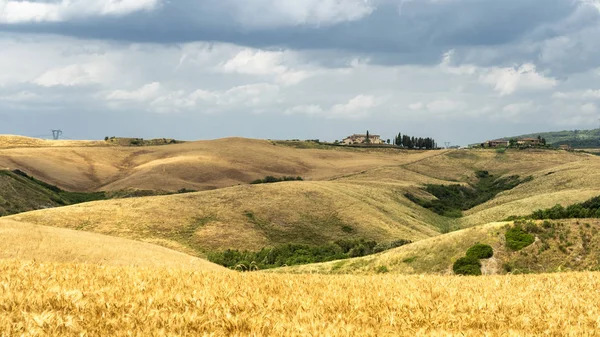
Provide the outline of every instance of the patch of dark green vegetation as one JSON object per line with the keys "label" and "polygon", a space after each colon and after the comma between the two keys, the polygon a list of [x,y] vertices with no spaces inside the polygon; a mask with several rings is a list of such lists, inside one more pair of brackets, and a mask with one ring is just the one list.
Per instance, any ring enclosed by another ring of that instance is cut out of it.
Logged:
{"label": "patch of dark green vegetation", "polygon": [[142,138],[136,138],[110,137],[107,136],[103,139],[107,142],[115,144],[122,146],[154,146],[176,144],[183,143],[183,141],[167,138],[162,138],[152,139],[146,140]]}
{"label": "patch of dark green vegetation", "polygon": [[303,178],[299,176],[295,177],[291,176],[276,177],[272,176],[267,176],[263,179],[257,179],[251,182],[250,184],[255,184],[274,183],[286,181],[303,181]]}
{"label": "patch of dark green vegetation", "polygon": [[25,172],[18,170],[11,171],[7,170],[0,170],[0,216],[10,215],[34,210],[62,206],[98,200],[102,200],[107,198],[105,192],[94,192],[90,193],[65,191],[56,186],[52,185],[28,175]]}
{"label": "patch of dark green vegetation", "polygon": [[516,225],[506,230],[505,236],[506,240],[506,247],[513,251],[519,251],[524,248],[532,244],[535,240],[534,235],[528,233],[520,224],[516,224]]}
{"label": "patch of dark green vegetation", "polygon": [[346,233],[350,233],[354,232],[354,228],[348,225],[342,225],[341,227],[342,231]]}
{"label": "patch of dark green vegetation", "polygon": [[324,262],[365,256],[377,253],[411,243],[409,240],[398,240],[387,243],[378,243],[375,241],[360,239],[352,239],[350,240],[339,240],[327,244],[319,245],[295,244],[286,244],[273,247],[264,248],[258,252],[234,250],[230,249],[220,252],[209,253],[208,258],[210,261],[229,268],[244,271],[275,268],[279,267]]}
{"label": "patch of dark green vegetation", "polygon": [[473,184],[466,186],[457,184],[451,185],[441,185],[429,184],[424,187],[424,190],[438,199],[426,200],[418,197],[410,193],[405,194],[406,197],[419,205],[445,217],[456,218],[462,217],[462,212],[484,203],[492,199],[498,194],[504,191],[510,190],[523,183],[531,181],[534,178],[530,177],[522,179],[517,175],[499,178],[492,175],[487,171],[477,171],[476,174],[477,181]]}
{"label": "patch of dark green vegetation", "polygon": [[508,273],[517,274],[557,272],[562,271],[600,270],[600,258],[598,252],[600,245],[600,231],[597,224],[592,225],[587,222],[576,221],[572,224],[546,220],[542,221],[526,220],[516,220],[516,225],[522,229],[518,232],[518,237],[524,237],[523,232],[529,236],[524,243],[532,242],[528,248],[510,252],[507,259],[503,265],[504,272]]}
{"label": "patch of dark green vegetation", "polygon": [[414,257],[409,257],[402,260],[403,263],[407,263],[407,264],[415,262],[417,258],[416,256],[412,256]]}
{"label": "patch of dark green vegetation", "polygon": [[453,270],[456,275],[475,276],[482,275],[481,266],[481,262],[477,258],[470,256],[465,256],[458,259],[453,265]]}
{"label": "patch of dark green vegetation", "polygon": [[520,220],[533,219],[531,220],[559,219],[572,219],[595,218],[600,218],[600,196],[598,196],[585,201],[585,202],[573,204],[567,207],[558,204],[552,207],[552,208],[536,210],[531,214],[527,216],[512,216],[506,219],[509,221],[522,219]]}
{"label": "patch of dark green vegetation", "polygon": [[[175,192],[158,191],[148,190],[126,190],[106,192],[102,191],[94,192],[76,192],[64,190],[56,186],[38,179],[20,170],[0,170],[0,216],[11,215],[28,211],[64,206],[93,201],[122,198],[174,194]],[[191,190],[183,189],[175,193],[185,193],[192,192]]]}
{"label": "patch of dark green vegetation", "polygon": [[453,266],[453,270],[456,275],[475,276],[482,275],[480,259],[488,259],[492,257],[494,253],[493,249],[490,245],[478,243],[468,249],[465,256],[460,258],[454,262]]}
{"label": "patch of dark green vegetation", "polygon": [[493,253],[493,249],[490,245],[484,244],[475,244],[475,245],[469,248],[466,253],[466,256],[471,257],[473,257],[479,259],[488,259],[492,257],[493,257],[494,251]]}

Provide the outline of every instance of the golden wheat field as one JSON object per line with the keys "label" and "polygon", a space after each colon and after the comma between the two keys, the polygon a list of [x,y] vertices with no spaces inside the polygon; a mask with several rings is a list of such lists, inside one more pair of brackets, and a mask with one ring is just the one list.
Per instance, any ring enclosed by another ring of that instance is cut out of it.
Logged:
{"label": "golden wheat field", "polygon": [[197,270],[214,271],[227,271],[225,268],[202,259],[159,246],[141,242],[87,232],[51,227],[42,226],[7,220],[0,217],[0,258],[9,259],[32,260],[43,262],[76,263],[86,263],[106,265],[125,265],[149,267],[164,267]]}
{"label": "golden wheat field", "polygon": [[600,278],[598,273],[580,273],[516,276],[460,277],[428,276],[352,276],[280,275],[196,272],[177,270],[61,264],[2,260],[0,264],[0,328],[2,336],[322,336],[570,336],[589,336],[600,334]]}

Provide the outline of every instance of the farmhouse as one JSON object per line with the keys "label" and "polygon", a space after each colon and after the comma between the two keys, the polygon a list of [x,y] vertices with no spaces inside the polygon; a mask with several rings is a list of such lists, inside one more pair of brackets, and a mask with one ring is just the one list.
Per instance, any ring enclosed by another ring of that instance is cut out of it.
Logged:
{"label": "farmhouse", "polygon": [[567,144],[562,144],[564,145],[560,145],[559,148],[563,150],[570,151],[574,149],[569,145]]}
{"label": "farmhouse", "polygon": [[500,139],[501,140],[494,140],[488,141],[483,144],[483,147],[488,147],[492,148],[501,147],[508,147],[509,145],[509,141]]}
{"label": "farmhouse", "polygon": [[[365,134],[354,134],[344,139],[343,138],[342,144],[348,145],[355,144],[362,144],[367,143],[367,135]],[[381,140],[380,135],[369,134],[370,145],[371,144],[383,144],[383,141]]]}
{"label": "farmhouse", "polygon": [[539,146],[541,143],[540,139],[536,138],[523,138],[517,140],[517,144],[521,146]]}

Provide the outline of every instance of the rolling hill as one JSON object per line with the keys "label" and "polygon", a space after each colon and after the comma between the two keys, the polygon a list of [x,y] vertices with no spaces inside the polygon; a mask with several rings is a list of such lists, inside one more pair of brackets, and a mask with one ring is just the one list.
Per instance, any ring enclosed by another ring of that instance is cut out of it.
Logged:
{"label": "rolling hill", "polygon": [[590,130],[568,130],[551,132],[547,132],[528,134],[511,137],[506,137],[503,139],[518,138],[536,138],[540,136],[546,139],[547,144],[555,146],[564,145],[569,145],[575,148],[596,148],[600,147],[600,129],[594,129]]}
{"label": "rolling hill", "polygon": [[[434,155],[434,152],[403,151],[380,149],[355,149],[332,147],[328,150],[318,149],[300,149],[268,141],[237,138],[211,140],[161,146],[127,147],[119,146],[92,146],[87,142],[79,143],[71,140],[68,146],[41,147],[37,145],[33,146],[0,145],[0,169],[21,170],[36,178],[69,191],[86,192],[132,189],[176,191],[183,188],[198,190],[208,190],[244,184],[266,176],[301,176],[308,180],[323,180],[384,166],[397,165]],[[37,144],[35,140],[27,139]]]}
{"label": "rolling hill", "polygon": [[[487,150],[462,150],[445,152],[381,153],[288,148],[257,141],[243,144],[254,144],[257,151],[280,151],[284,155],[304,158],[304,164],[320,168],[313,170],[324,180],[236,186],[187,194],[100,201],[14,215],[10,219],[41,225],[55,226],[116,236],[157,244],[200,257],[210,252],[228,249],[253,250],[288,243],[322,244],[338,239],[362,238],[384,243],[400,239],[419,241],[450,231],[502,220],[511,215],[525,215],[539,208],[547,208],[559,203],[565,205],[586,200],[600,194],[600,158],[594,155],[543,150],[510,150],[503,153]],[[466,184],[474,181],[478,170],[486,170],[497,176],[517,175],[531,179],[474,208],[464,211],[464,217],[456,219],[441,216],[416,204],[404,196],[408,192],[431,198],[422,188],[426,184]],[[351,162],[352,172],[342,174],[330,167]],[[286,170],[292,170],[295,166],[288,164]],[[183,145],[171,145],[163,148],[174,148]],[[280,158],[272,155],[271,161]]]}
{"label": "rolling hill", "polygon": [[374,274],[382,271],[403,274],[442,274],[451,275],[453,262],[463,256],[470,247],[478,243],[488,244],[494,249],[494,256],[488,260],[481,260],[483,274],[490,275],[512,273],[544,273],[564,271],[600,270],[600,219],[579,219],[577,220],[560,220],[531,222],[524,227],[535,237],[534,243],[517,252],[506,247],[505,232],[515,223],[509,222],[500,222],[470,228],[427,239],[378,254],[359,258],[323,263],[288,267],[271,270],[269,272],[290,273],[361,274]]}
{"label": "rolling hill", "polygon": [[8,220],[0,218],[0,259],[5,259],[46,262],[99,264],[104,265],[173,268],[203,271],[226,271],[226,269],[210,262],[159,246],[135,241],[92,233],[59,228],[42,226]]}
{"label": "rolling hill", "polygon": [[14,214],[33,210],[57,207],[81,202],[104,199],[110,197],[105,192],[93,192],[89,193],[79,192],[68,192],[33,178],[18,170],[12,171],[4,170],[0,170],[0,216]]}

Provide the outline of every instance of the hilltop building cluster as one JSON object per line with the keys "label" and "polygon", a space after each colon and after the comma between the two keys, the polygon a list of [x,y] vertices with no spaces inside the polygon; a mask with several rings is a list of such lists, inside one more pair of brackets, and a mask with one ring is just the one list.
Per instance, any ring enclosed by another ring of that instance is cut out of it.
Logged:
{"label": "hilltop building cluster", "polygon": [[343,139],[341,143],[346,145],[361,144],[384,144],[384,141],[381,140],[381,136],[380,135],[370,134],[366,133],[368,134],[354,134]]}
{"label": "hilltop building cluster", "polygon": [[541,137],[536,138],[515,138],[507,140],[508,139],[503,139],[489,140],[480,144],[476,144],[477,147],[488,148],[516,147],[537,147],[546,145],[546,140]]}

